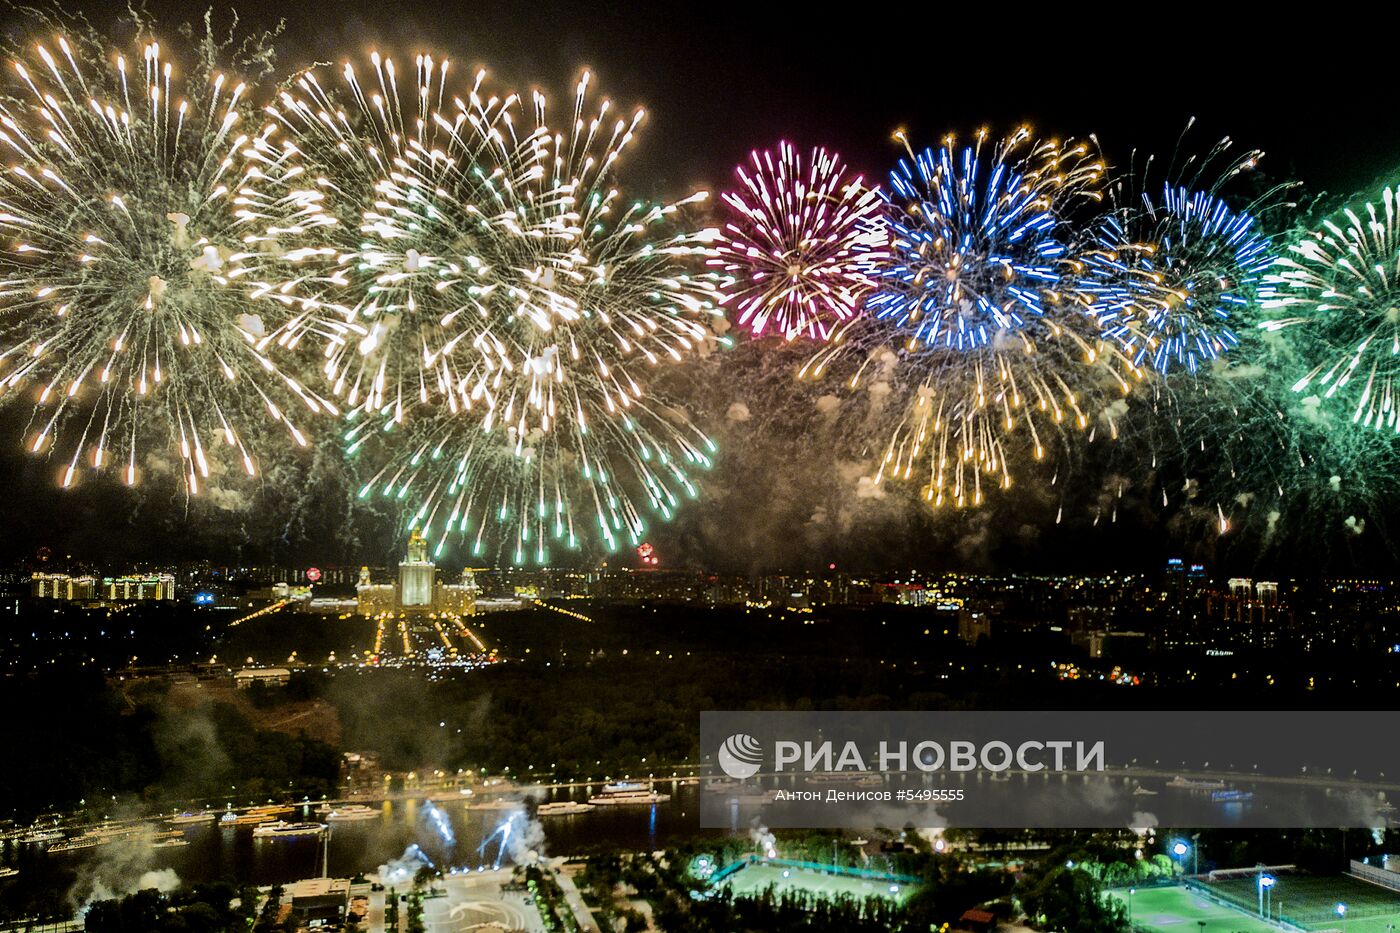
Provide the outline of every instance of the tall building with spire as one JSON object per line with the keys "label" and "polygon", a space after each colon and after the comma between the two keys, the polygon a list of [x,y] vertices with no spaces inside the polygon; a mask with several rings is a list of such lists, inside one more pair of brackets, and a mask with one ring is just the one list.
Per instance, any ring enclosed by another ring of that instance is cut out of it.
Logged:
{"label": "tall building with spire", "polygon": [[427,541],[416,531],[410,536],[405,557],[398,565],[397,583],[374,583],[368,567],[361,569],[357,589],[358,612],[362,615],[375,616],[392,613],[443,613],[457,615],[474,614],[480,590],[470,569],[464,570],[460,584],[445,584],[437,580],[436,565],[428,558]]}
{"label": "tall building with spire", "polygon": [[435,566],[427,557],[427,543],[416,529],[409,539],[406,559],[399,564],[399,578],[398,601],[400,607],[407,609],[417,608],[430,609],[433,604],[435,577],[436,573]]}

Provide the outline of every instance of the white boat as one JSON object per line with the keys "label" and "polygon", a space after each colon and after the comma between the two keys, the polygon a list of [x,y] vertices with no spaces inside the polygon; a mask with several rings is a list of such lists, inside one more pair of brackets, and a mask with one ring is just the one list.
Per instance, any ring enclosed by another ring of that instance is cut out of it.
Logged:
{"label": "white boat", "polygon": [[1133,790],[1133,796],[1154,796],[1158,795],[1158,792],[1139,785]]}
{"label": "white boat", "polygon": [[178,826],[191,825],[209,822],[216,819],[216,814],[207,811],[181,813],[172,816],[166,821],[173,826]]}
{"label": "white boat", "polygon": [[382,811],[365,805],[351,804],[327,810],[322,814],[323,818],[329,822],[346,822],[372,820],[378,818],[382,815]]}
{"label": "white boat", "polygon": [[287,838],[312,835],[318,835],[326,830],[326,825],[319,823],[289,823],[279,820],[256,826],[253,831],[253,836],[257,838]]}
{"label": "white boat", "polygon": [[658,792],[652,788],[638,783],[620,782],[606,785],[600,793],[590,798],[589,803],[595,806],[640,805],[651,805],[670,801],[670,795]]}
{"label": "white boat", "polygon": [[1254,792],[1236,789],[1224,789],[1212,791],[1211,796],[1213,801],[1222,803],[1243,802],[1250,800],[1254,797]]}
{"label": "white boat", "polygon": [[0,879],[3,879],[13,877],[19,874],[19,870],[11,867],[0,867]]}
{"label": "white boat", "polygon": [[706,791],[715,791],[719,792],[737,790],[745,786],[744,782],[732,779],[724,778],[707,779],[704,783],[704,787]]}
{"label": "white boat", "polygon": [[519,805],[518,801],[502,797],[499,797],[490,799],[474,801],[467,804],[467,809],[474,810],[490,810],[513,809]]}
{"label": "white boat", "polygon": [[1205,791],[1225,790],[1227,784],[1222,780],[1204,780],[1188,779],[1177,775],[1165,785],[1170,788]]}
{"label": "white boat", "polygon": [[184,847],[189,845],[188,841],[182,838],[167,838],[152,843],[152,848],[165,848]]}
{"label": "white boat", "polygon": [[459,790],[450,792],[439,792],[428,795],[427,800],[434,802],[450,802],[473,796],[474,792],[468,788],[460,788]]}
{"label": "white boat", "polygon": [[53,843],[48,848],[48,852],[55,853],[93,848],[104,843],[96,837],[79,837],[74,839]]}
{"label": "white boat", "polygon": [[147,831],[151,828],[142,824],[103,824],[88,829],[82,833],[82,838],[90,837],[105,841],[137,835]]}
{"label": "white boat", "polygon": [[62,840],[66,837],[62,832],[55,830],[34,830],[20,837],[19,841],[23,843],[32,844],[40,844]]}
{"label": "white boat", "polygon": [[569,800],[546,803],[539,805],[536,810],[536,816],[542,816],[572,815],[593,811],[593,804]]}

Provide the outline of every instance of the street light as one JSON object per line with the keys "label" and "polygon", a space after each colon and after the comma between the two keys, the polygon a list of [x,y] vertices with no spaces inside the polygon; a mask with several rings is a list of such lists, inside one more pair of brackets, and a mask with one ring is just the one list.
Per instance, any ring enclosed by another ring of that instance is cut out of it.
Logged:
{"label": "street light", "polygon": [[1135,887],[1130,886],[1128,890],[1128,911],[1130,928],[1133,921],[1133,896],[1135,893]]}

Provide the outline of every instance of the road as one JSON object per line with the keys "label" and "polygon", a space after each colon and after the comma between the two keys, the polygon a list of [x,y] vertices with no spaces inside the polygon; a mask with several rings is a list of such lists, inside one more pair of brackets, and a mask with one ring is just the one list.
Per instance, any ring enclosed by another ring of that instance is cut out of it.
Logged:
{"label": "road", "polygon": [[568,904],[579,924],[580,929],[586,933],[595,933],[601,929],[584,901],[574,881],[574,873],[580,870],[581,866],[570,865],[561,867],[561,871],[554,876],[560,885]]}

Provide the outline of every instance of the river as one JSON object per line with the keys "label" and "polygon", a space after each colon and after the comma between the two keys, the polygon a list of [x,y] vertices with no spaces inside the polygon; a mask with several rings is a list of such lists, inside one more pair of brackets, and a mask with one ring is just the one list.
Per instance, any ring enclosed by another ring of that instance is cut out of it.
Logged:
{"label": "river", "polygon": [[[327,848],[331,876],[350,877],[403,859],[413,845],[440,870],[470,870],[534,850],[553,855],[565,855],[604,845],[647,852],[698,832],[698,787],[676,781],[656,781],[655,789],[672,797],[660,804],[597,807],[586,813],[528,818],[534,807],[494,808],[469,807],[466,800],[396,799],[373,805],[379,812],[375,819],[332,823],[329,837],[254,838],[251,826],[225,827],[211,821],[184,827],[185,847],[158,848],[143,840],[129,839],[91,848],[53,853],[43,846],[7,841],[0,850],[0,864],[18,869],[19,875],[0,881],[0,904],[13,911],[28,913],[46,905],[52,909],[139,887],[222,881],[259,885],[283,883],[322,874]],[[557,788],[536,801],[586,800],[598,788]],[[282,819],[289,821],[318,820],[310,803]],[[500,827],[508,820],[511,824],[503,855]],[[415,854],[403,863],[414,864]]]}

